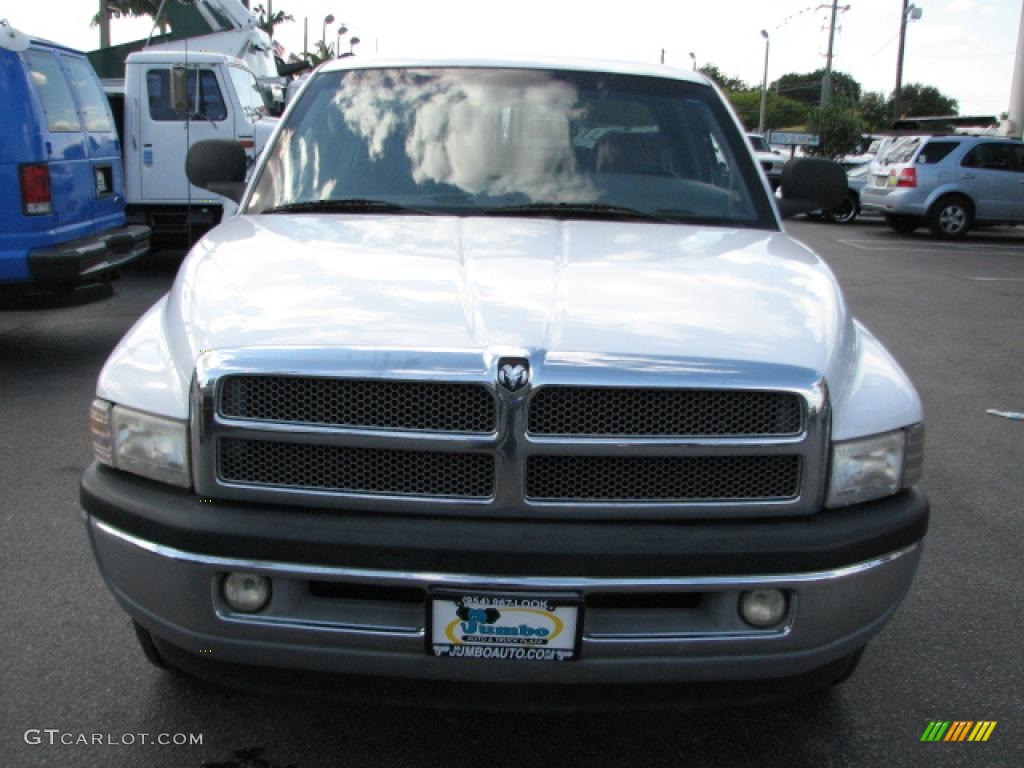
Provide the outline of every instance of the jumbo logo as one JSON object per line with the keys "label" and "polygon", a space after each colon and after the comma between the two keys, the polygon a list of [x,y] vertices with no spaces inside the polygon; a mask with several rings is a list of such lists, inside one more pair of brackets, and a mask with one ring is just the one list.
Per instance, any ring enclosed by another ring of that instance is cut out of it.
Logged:
{"label": "jumbo logo", "polygon": [[500,611],[495,608],[474,608],[462,606],[457,610],[457,618],[446,627],[445,634],[452,643],[459,644],[466,642],[487,642],[513,644],[545,645],[559,637],[564,631],[564,622],[552,612],[530,608],[505,608]]}

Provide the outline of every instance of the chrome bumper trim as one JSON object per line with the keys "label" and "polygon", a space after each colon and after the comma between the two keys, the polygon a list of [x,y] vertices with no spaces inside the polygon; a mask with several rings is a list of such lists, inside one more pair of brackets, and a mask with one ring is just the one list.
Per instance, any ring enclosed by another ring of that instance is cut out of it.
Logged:
{"label": "chrome bumper trim", "polygon": [[411,572],[350,568],[231,558],[193,553],[159,544],[134,536],[93,518],[90,524],[109,536],[165,558],[232,571],[252,571],[268,574],[301,574],[308,577],[395,586],[470,587],[482,589],[527,589],[550,590],[569,589],[636,592],[697,587],[708,588],[728,588],[769,584],[775,585],[802,584],[840,580],[886,565],[919,549],[921,545],[917,543],[870,560],[831,570],[801,573],[737,576],[599,579],[582,577],[518,577],[432,572]]}

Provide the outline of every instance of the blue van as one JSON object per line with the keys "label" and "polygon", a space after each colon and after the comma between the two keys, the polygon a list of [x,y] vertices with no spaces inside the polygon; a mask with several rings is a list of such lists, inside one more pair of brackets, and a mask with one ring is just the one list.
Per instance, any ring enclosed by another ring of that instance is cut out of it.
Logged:
{"label": "blue van", "polygon": [[95,73],[84,54],[47,41],[29,38],[0,20],[0,158],[0,288],[18,292],[69,288],[110,279],[116,270],[148,251],[150,231],[146,226],[125,226],[121,146],[109,105]]}

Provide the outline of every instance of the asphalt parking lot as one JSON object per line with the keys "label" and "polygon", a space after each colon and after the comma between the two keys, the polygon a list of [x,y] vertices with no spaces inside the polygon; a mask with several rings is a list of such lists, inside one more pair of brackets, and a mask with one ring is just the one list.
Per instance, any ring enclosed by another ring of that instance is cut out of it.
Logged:
{"label": "asphalt parking lot", "polygon": [[[127,271],[109,298],[0,305],[0,417],[4,432],[1,467],[0,608],[0,764],[12,766],[173,766],[243,768],[338,766],[631,766],[1020,766],[1024,752],[1024,667],[1021,663],[1024,603],[1018,584],[1024,540],[1024,423],[987,415],[985,409],[1024,410],[1024,229],[1007,228],[973,233],[962,243],[937,242],[925,234],[897,236],[876,221],[862,219],[847,227],[797,220],[789,230],[822,255],[835,271],[852,309],[908,370],[926,403],[927,442],[925,485],[932,504],[932,521],[915,587],[893,620],[869,647],[857,674],[841,688],[785,704],[661,709],[651,712],[517,713],[419,707],[229,689],[151,668],[138,649],[127,618],[106,590],[91,558],[78,504],[78,477],[91,457],[86,415],[99,367],[124,331],[170,284],[179,257],[162,253]],[[998,723],[987,743],[921,743],[930,720],[990,720]],[[201,746],[142,744],[138,734],[202,734]],[[50,744],[48,729],[73,736],[99,734],[125,744]]]}

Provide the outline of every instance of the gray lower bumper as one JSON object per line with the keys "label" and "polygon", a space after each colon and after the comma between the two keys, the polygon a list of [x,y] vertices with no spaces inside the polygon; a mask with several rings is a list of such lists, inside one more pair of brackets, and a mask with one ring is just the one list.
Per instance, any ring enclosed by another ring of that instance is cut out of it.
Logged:
{"label": "gray lower bumper", "polygon": [[[868,561],[829,571],[754,576],[610,579],[535,577],[516,578],[444,573],[408,573],[242,560],[189,553],[141,540],[90,517],[87,525],[102,574],[126,612],[156,636],[184,650],[215,660],[240,664],[412,678],[500,682],[587,683],[624,683],[735,680],[788,677],[812,670],[854,652],[879,631],[908,591],[921,553],[920,543]],[[408,598],[437,587],[529,593],[575,593],[585,602],[579,660],[563,663],[437,658],[427,654],[425,603]],[[219,586],[224,574],[233,571],[258,572],[272,579],[273,597],[266,610],[254,615],[234,613],[220,598]],[[765,586],[785,590],[790,598],[788,616],[778,627],[760,631],[744,624],[736,611],[740,593]],[[698,593],[700,600],[672,607],[650,600],[652,595],[667,596]],[[311,587],[312,583],[347,587],[329,597]],[[621,599],[589,602],[597,594]]]}
{"label": "gray lower bumper", "polygon": [[123,267],[148,252],[150,244],[150,228],[142,226],[130,225],[65,243],[55,247],[31,252],[28,257],[32,282],[42,287],[78,285],[101,279],[112,271]]}

